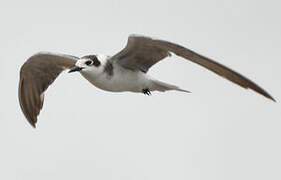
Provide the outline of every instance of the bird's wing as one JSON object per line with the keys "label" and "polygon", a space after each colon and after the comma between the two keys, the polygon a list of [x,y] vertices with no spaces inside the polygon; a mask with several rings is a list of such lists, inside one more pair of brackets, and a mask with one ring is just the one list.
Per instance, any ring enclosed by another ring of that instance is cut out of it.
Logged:
{"label": "bird's wing", "polygon": [[118,53],[112,57],[112,61],[114,61],[123,67],[128,69],[135,70],[139,70],[145,72],[147,72],[151,66],[168,56],[169,56],[171,52],[179,56],[191,61],[204,67],[242,87],[247,89],[249,88],[274,101],[273,97],[255,83],[244,76],[217,62],[209,58],[203,56],[195,52],[177,44],[162,40],[153,39],[148,37],[134,35],[130,35],[126,47]]}
{"label": "bird's wing", "polygon": [[25,62],[21,68],[20,73],[19,89],[18,90],[19,101],[22,111],[30,124],[34,127],[37,121],[37,117],[41,110],[43,105],[44,97],[44,92],[48,87],[64,69],[68,69],[74,66],[76,62],[79,58],[70,55],[58,54],[44,52],[42,53],[38,53],[31,57]]}
{"label": "bird's wing", "polygon": [[155,43],[160,40],[155,40],[148,37],[134,35],[130,35],[128,39],[126,47],[118,53],[111,58],[113,60],[119,64],[120,65],[128,69],[135,70],[140,70],[144,72],[147,72],[151,66],[158,62],[166,57],[171,55],[165,44],[159,46]]}

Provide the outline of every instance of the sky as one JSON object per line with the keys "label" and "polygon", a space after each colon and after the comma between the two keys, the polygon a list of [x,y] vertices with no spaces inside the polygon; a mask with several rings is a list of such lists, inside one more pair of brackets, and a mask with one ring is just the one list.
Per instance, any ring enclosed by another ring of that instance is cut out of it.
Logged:
{"label": "sky", "polygon": [[[1,92],[0,111],[0,179],[11,180],[83,179],[118,180],[166,180],[175,179],[179,180],[190,179],[194,180],[281,179],[281,146],[280,142],[281,110],[280,52],[281,42],[280,1],[246,0],[219,0],[207,1],[199,0],[147,1],[112,0],[94,1],[7,1],[0,2],[0,20],[1,24],[0,37]],[[81,56],[92,54],[114,55],[126,45],[127,37],[131,34],[140,34],[166,40],[180,44],[226,65],[248,77],[267,90],[277,101],[277,104],[252,91],[244,89],[195,64],[175,56],[166,59],[153,66],[148,73],[159,80],[177,85],[192,92],[191,94],[173,91],[164,93],[154,92],[151,97],[133,93],[113,93],[100,90],[93,86],[78,73],[62,73],[48,89],[46,93],[44,106],[38,118],[37,128],[33,129],[26,120],[20,109],[17,96],[20,66],[32,55],[40,51],[49,51]]]}

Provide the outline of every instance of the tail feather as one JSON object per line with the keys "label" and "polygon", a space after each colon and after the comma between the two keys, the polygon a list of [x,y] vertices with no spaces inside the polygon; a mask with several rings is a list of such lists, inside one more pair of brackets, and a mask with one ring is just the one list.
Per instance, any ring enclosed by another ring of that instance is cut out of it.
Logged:
{"label": "tail feather", "polygon": [[189,91],[185,90],[178,87],[177,86],[162,82],[157,80],[153,80],[151,89],[152,91],[154,90],[163,92],[165,91],[174,90],[188,93],[192,93]]}

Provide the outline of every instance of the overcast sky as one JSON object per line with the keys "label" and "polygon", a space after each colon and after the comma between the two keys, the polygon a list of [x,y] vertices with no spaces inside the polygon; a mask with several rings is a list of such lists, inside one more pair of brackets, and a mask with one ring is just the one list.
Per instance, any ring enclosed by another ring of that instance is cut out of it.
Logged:
{"label": "overcast sky", "polygon": [[[266,0],[216,0],[210,1],[198,0],[148,1],[144,0],[134,1],[129,0],[119,1],[37,1],[33,1],[1,1],[0,6],[0,51],[1,65],[0,76],[1,80],[0,107],[0,179],[11,180],[59,180],[64,179],[75,180],[79,179],[88,180],[182,180],[186,179],[199,180],[242,180],[281,179],[281,147],[280,143],[281,133],[281,97],[281,57],[280,52],[281,42],[280,1]],[[175,42],[220,62],[245,75],[267,90],[279,102],[275,103],[256,93],[239,87],[197,65],[178,57],[168,58],[154,66],[149,72],[150,75],[163,81],[177,85],[192,92],[192,94],[178,92],[154,93],[149,97],[142,94],[105,92],[94,87],[78,73],[63,73],[47,91],[43,110],[40,115],[37,130],[31,127],[20,110],[17,94],[20,67],[30,56],[39,51],[57,52],[80,56],[91,54],[102,54],[113,55],[125,46],[128,35],[134,33],[141,34]]]}

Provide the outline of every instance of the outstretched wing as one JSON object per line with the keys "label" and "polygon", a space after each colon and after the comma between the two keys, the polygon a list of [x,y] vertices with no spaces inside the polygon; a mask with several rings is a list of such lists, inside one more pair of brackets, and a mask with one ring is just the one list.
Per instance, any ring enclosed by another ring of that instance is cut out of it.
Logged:
{"label": "outstretched wing", "polygon": [[19,89],[18,90],[19,101],[22,111],[30,124],[34,127],[37,121],[37,117],[39,114],[43,106],[44,96],[44,92],[48,87],[64,69],[68,69],[74,66],[76,62],[79,58],[73,56],[61,54],[47,53],[42,53],[35,54],[35,55],[31,57],[25,62],[21,68],[20,73]]}
{"label": "outstretched wing", "polygon": [[171,52],[179,56],[191,61],[204,67],[225,78],[242,87],[247,89],[251,89],[264,96],[274,101],[273,97],[269,94],[263,89],[255,83],[244,76],[221,64],[212,60],[184,47],[177,44],[162,40],[158,40],[147,37],[142,36],[130,35],[126,47],[121,51],[112,57],[112,60],[125,68],[133,70],[139,70],[145,72],[149,71],[149,68],[161,60],[170,55],[170,51]]}

